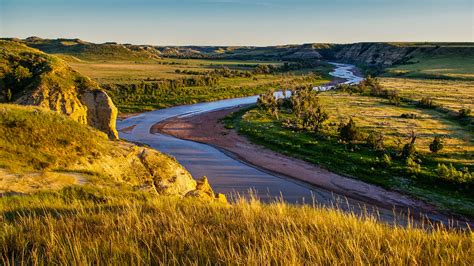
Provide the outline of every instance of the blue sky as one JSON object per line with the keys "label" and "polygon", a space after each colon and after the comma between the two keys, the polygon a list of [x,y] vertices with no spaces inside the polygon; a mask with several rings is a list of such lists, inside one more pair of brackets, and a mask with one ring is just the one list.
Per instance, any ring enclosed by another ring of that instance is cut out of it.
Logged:
{"label": "blue sky", "polygon": [[473,0],[334,0],[330,1],[310,0],[138,0],[0,0],[0,36],[5,37],[19,37],[38,36],[46,38],[79,38],[94,42],[114,41],[124,43],[167,45],[265,45],[318,42],[346,43],[364,41],[474,41],[474,19]]}

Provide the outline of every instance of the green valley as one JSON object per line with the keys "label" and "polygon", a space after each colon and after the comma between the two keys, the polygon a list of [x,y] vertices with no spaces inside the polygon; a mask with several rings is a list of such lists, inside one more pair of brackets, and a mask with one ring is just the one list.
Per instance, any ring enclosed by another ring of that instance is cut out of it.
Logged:
{"label": "green valley", "polygon": [[[1,38],[0,44],[0,264],[5,265],[83,264],[276,265],[364,264],[473,265],[474,173],[474,85],[472,60],[474,44],[467,42],[365,42],[341,44],[321,43],[263,46],[170,46],[90,42],[75,38],[48,39],[30,37],[25,39]],[[278,96],[275,92],[288,90],[292,93]],[[312,178],[297,176],[309,172]],[[162,129],[170,126],[174,134]],[[343,84],[347,80],[357,84]]]}

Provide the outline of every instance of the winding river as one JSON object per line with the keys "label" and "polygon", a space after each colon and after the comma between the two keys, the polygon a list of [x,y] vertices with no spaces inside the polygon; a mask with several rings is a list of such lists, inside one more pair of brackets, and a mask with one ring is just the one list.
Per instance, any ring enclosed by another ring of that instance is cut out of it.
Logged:
{"label": "winding river", "polygon": [[[134,126],[132,130],[126,132],[120,132],[120,137],[130,141],[146,144],[160,151],[174,156],[194,177],[207,176],[211,185],[216,192],[223,193],[232,199],[236,194],[246,196],[252,194],[257,195],[261,201],[271,201],[277,199],[292,203],[316,203],[320,205],[332,207],[336,206],[341,209],[354,211],[362,214],[366,209],[371,213],[376,212],[382,220],[393,221],[395,216],[392,209],[376,208],[369,204],[343,197],[327,190],[265,171],[249,165],[236,159],[222,151],[208,145],[176,138],[171,136],[160,134],[151,134],[150,130],[155,123],[171,118],[194,115],[199,113],[234,107],[241,105],[255,103],[258,96],[247,97],[231,99],[173,107],[149,112],[125,119],[117,123],[118,130]],[[330,74],[335,77],[345,79],[344,83],[358,83],[363,79],[353,73],[354,66],[346,64],[332,63],[336,67]],[[330,89],[325,87],[317,89],[325,90]]]}

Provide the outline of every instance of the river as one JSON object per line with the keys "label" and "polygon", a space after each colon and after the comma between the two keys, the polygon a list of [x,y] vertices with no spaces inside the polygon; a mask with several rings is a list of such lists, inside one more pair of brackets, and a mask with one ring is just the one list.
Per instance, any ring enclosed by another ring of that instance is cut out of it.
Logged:
{"label": "river", "polygon": [[[120,132],[120,138],[135,142],[146,144],[155,149],[173,156],[195,177],[207,176],[209,181],[215,192],[226,194],[229,198],[233,198],[237,195],[247,196],[250,194],[255,195],[261,200],[267,202],[277,199],[292,203],[315,203],[319,205],[330,207],[336,206],[344,210],[351,210],[357,213],[364,213],[366,208],[371,213],[377,213],[382,220],[393,221],[395,216],[392,209],[377,208],[369,204],[340,196],[330,191],[288,178],[264,171],[240,161],[222,151],[208,145],[176,138],[171,136],[160,134],[151,134],[150,129],[156,123],[170,118],[194,115],[199,113],[234,107],[241,105],[255,103],[258,96],[247,97],[215,101],[174,107],[143,113],[117,122],[117,129],[122,129],[135,126],[131,131]],[[336,67],[330,74],[335,77],[344,79],[346,83],[354,84],[359,82],[363,79],[353,73],[354,66],[346,64],[332,63]]]}

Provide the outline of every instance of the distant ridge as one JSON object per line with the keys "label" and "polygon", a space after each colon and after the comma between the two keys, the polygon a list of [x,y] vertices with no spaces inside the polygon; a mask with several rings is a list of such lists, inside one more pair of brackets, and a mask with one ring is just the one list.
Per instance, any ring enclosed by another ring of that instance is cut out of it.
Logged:
{"label": "distant ridge", "polygon": [[337,44],[323,43],[282,45],[265,47],[245,46],[165,46],[121,44],[113,42],[108,42],[101,44],[96,44],[78,39],[44,39],[37,37],[30,37],[22,40],[18,39],[14,40],[49,53],[70,55],[85,60],[121,60],[152,61],[162,57],[175,58],[218,59],[265,60],[285,60],[289,61],[302,60],[335,60],[350,63],[354,63],[368,66],[385,67],[405,63],[416,57],[441,56],[474,57],[474,43],[426,42],[365,42],[350,44]]}

